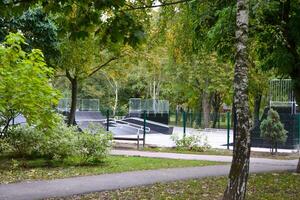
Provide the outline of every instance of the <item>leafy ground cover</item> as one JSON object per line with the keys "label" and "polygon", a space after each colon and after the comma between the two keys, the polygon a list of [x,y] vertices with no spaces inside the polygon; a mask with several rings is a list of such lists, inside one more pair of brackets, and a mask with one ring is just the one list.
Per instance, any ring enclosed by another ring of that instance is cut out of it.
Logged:
{"label": "leafy ground cover", "polygon": [[34,159],[30,160],[26,159],[12,159],[2,156],[0,159],[0,183],[9,183],[27,180],[53,179],[77,176],[90,175],[109,173],[113,173],[129,171],[144,170],[164,168],[186,167],[225,164],[218,162],[203,161],[187,160],[165,159],[153,158],[118,156],[109,156],[102,162],[95,163],[92,165],[83,165],[75,158],[71,158],[63,161],[63,162],[40,159]]}
{"label": "leafy ground cover", "polygon": [[[56,198],[54,199],[77,200],[83,200],[98,199],[105,200],[112,199],[127,200],[152,199],[150,200],[168,199],[172,199],[207,200],[221,199],[226,186],[227,178],[225,177],[210,177],[210,178],[171,182],[169,183],[160,183],[149,186],[136,187],[125,189],[80,195],[76,195],[64,198]],[[298,174],[285,172],[287,173],[276,173],[254,174],[250,176],[248,185],[247,200],[298,200],[300,195],[300,175]]]}

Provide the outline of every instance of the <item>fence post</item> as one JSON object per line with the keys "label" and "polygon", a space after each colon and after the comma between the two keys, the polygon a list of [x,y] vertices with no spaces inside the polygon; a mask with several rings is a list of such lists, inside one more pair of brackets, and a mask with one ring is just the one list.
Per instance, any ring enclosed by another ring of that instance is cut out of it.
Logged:
{"label": "fence post", "polygon": [[139,150],[139,131],[141,130],[138,130],[137,141],[137,150]]}
{"label": "fence post", "polygon": [[236,143],[237,133],[238,135],[237,130],[237,118],[236,107],[234,103],[233,109],[233,113],[232,111],[233,117],[233,149],[234,151],[236,147]]}
{"label": "fence post", "polygon": [[220,129],[220,113],[218,111],[217,115],[218,123],[218,129]]}
{"label": "fence post", "polygon": [[176,109],[175,116],[175,123],[177,127],[178,124],[178,109]]}
{"label": "fence post", "polygon": [[107,117],[106,131],[109,131],[109,110],[107,109],[106,117]]}
{"label": "fence post", "polygon": [[194,113],[190,112],[190,127],[193,128],[193,114]]}
{"label": "fence post", "polygon": [[300,156],[300,113],[298,113],[297,117],[298,131],[298,152]]}
{"label": "fence post", "polygon": [[201,112],[199,112],[199,128],[201,128],[201,127],[202,118],[201,120],[202,115],[201,117]]}
{"label": "fence post", "polygon": [[185,139],[186,133],[186,112],[184,111],[182,112],[183,116],[183,136]]}
{"label": "fence post", "polygon": [[230,112],[225,113],[228,115],[226,115],[227,117],[227,148],[229,151],[229,147],[230,135],[230,119],[231,121],[230,116]]}
{"label": "fence post", "polygon": [[143,115],[144,122],[143,120],[143,149],[145,145],[146,128],[146,112],[144,109],[143,113],[144,117]]}

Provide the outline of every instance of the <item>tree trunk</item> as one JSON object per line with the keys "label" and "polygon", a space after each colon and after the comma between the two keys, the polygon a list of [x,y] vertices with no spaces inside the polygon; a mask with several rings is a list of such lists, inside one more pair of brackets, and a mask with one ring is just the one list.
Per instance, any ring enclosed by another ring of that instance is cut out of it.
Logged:
{"label": "tree trunk", "polygon": [[68,124],[69,125],[73,125],[77,124],[75,122],[75,116],[77,104],[77,95],[78,83],[76,78],[74,78],[71,82],[71,89],[72,87],[71,93],[72,91],[71,98],[71,107],[69,115]]}
{"label": "tree trunk", "polygon": [[202,103],[203,119],[203,126],[204,128],[208,128],[209,127],[210,119],[210,103],[209,99],[210,101],[209,94],[205,91],[203,91],[202,98]]}
{"label": "tree trunk", "polygon": [[78,81],[76,76],[72,77],[67,69],[66,74],[66,75],[69,80],[71,84],[71,106],[68,118],[68,125],[75,125],[75,117],[77,102],[78,85]]}
{"label": "tree trunk", "polygon": [[153,84],[153,95],[152,96],[154,97],[152,97],[155,101],[156,97],[156,82],[154,79]]}
{"label": "tree trunk", "polygon": [[216,128],[216,125],[219,119],[219,113],[222,101],[221,103],[222,98],[221,100],[221,95],[217,92],[216,91],[213,95],[212,102],[213,112],[214,110],[213,117],[213,126],[211,127]]}
{"label": "tree trunk", "polygon": [[233,158],[230,171],[228,184],[226,189],[224,193],[223,200],[241,200],[245,199],[246,189],[249,171],[250,151],[249,111],[248,92],[248,64],[249,66],[247,48],[248,32],[249,2],[246,0],[237,0],[237,14],[236,21],[237,29],[236,31],[237,47],[236,59],[234,77],[234,102],[236,107],[237,121],[237,139],[236,148],[233,154]]}
{"label": "tree trunk", "polygon": [[116,112],[118,104],[118,86],[116,81],[115,83],[115,101],[113,111],[113,116],[117,115],[116,114]]}
{"label": "tree trunk", "polygon": [[1,127],[0,128],[0,138],[3,138],[8,136],[7,134],[9,126],[10,126],[10,123],[13,119],[13,117],[11,117],[5,120],[2,120],[6,122],[1,124],[3,126]]}
{"label": "tree trunk", "polygon": [[262,96],[262,94],[258,94],[255,96],[254,103],[254,112],[253,125],[254,129],[255,127],[259,127],[260,121],[259,115],[260,111],[260,107]]}

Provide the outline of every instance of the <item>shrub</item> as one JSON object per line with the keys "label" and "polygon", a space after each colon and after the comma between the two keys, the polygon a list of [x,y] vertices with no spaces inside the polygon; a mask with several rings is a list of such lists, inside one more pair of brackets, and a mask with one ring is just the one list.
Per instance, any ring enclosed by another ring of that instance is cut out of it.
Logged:
{"label": "shrub", "polygon": [[8,142],[6,138],[1,139],[0,137],[0,156],[1,154],[10,153],[12,151],[12,147],[11,146]]}
{"label": "shrub", "polygon": [[13,155],[19,157],[30,157],[34,156],[39,155],[40,151],[40,146],[42,138],[42,134],[41,131],[32,126],[26,125],[23,126],[19,125],[17,126],[11,127],[8,131],[7,143],[11,146]]}
{"label": "shrub", "polygon": [[95,162],[99,161],[105,157],[107,155],[108,151],[112,144],[112,134],[109,133],[103,130],[101,127],[97,126],[93,126],[88,129],[80,133],[78,139],[78,145],[79,156],[83,158],[85,163],[86,162]]}
{"label": "shrub", "polygon": [[276,154],[277,152],[277,147],[278,143],[283,143],[286,141],[288,132],[285,130],[283,125],[280,121],[280,119],[279,115],[275,110],[271,109],[268,111],[268,115],[266,119],[261,123],[260,127],[261,133],[260,131],[261,136],[271,143],[271,152],[273,155],[275,149]]}
{"label": "shrub", "polygon": [[207,144],[207,138],[205,138],[201,135],[200,134],[198,135],[194,135],[186,136],[180,139],[177,135],[172,136],[172,140],[175,142],[176,146],[177,149],[182,150],[190,150],[192,151],[203,152],[209,149],[210,147],[211,146]]}
{"label": "shrub", "polygon": [[56,123],[54,127],[45,129],[35,126],[17,126],[9,129],[7,137],[0,140],[0,153],[11,151],[15,157],[41,157],[60,161],[66,159],[66,158],[71,159],[79,160],[84,163],[97,162],[104,158],[107,154],[108,150],[111,146],[112,142],[112,135],[108,133],[98,126],[93,126],[83,132],[79,132],[77,126],[68,126],[61,120],[62,122]]}
{"label": "shrub", "polygon": [[65,123],[61,122],[57,124],[56,125],[56,126],[51,129],[47,130],[43,138],[41,146],[42,146],[41,150],[41,154],[45,157],[52,159],[60,160],[65,158],[69,156],[73,156],[78,154],[76,145],[77,143],[79,131],[78,132],[77,127],[73,126],[68,127]]}

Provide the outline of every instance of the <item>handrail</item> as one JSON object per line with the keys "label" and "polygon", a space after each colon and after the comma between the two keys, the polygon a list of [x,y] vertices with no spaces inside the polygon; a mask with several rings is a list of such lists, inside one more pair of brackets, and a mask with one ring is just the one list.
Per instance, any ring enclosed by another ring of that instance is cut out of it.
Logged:
{"label": "handrail", "polygon": [[[117,123],[120,125],[121,124],[123,126],[130,127],[128,128],[133,128],[139,130],[141,130],[142,131],[144,127],[136,124],[120,120],[117,120],[113,118],[110,118],[110,122],[111,121],[110,123],[113,123],[117,124]],[[101,119],[99,120],[88,120],[86,121],[93,122],[104,122],[104,123],[106,122],[107,124],[107,119]],[[148,134],[151,130],[150,127],[145,127],[146,130],[145,130]],[[120,123],[118,123],[118,122],[122,122]]]}
{"label": "handrail", "polygon": [[[139,130],[143,130],[144,127],[136,124],[120,120],[115,120],[114,118],[115,123],[120,122],[122,122],[122,125],[130,125],[126,127],[137,128]],[[149,127],[145,127],[147,133],[149,133],[151,130]]]}

